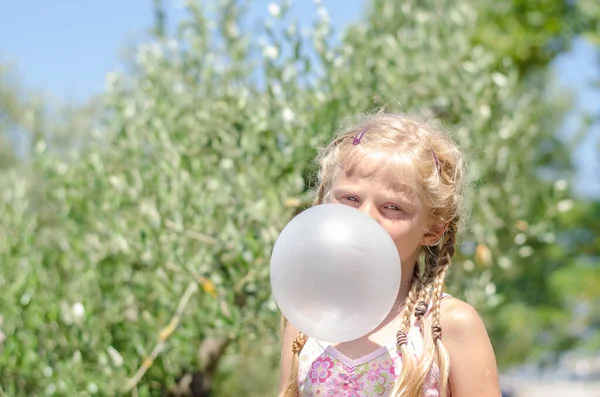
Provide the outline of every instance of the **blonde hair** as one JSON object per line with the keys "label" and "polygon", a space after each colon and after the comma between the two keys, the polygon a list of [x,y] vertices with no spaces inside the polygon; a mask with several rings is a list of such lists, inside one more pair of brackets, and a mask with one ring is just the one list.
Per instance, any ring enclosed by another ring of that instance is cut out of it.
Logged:
{"label": "blonde hair", "polygon": [[[422,396],[425,382],[435,362],[439,368],[441,396],[447,395],[450,364],[448,354],[441,340],[440,311],[440,301],[446,273],[454,253],[457,228],[460,217],[463,188],[464,160],[461,151],[446,131],[434,122],[404,115],[381,112],[364,117],[353,125],[341,130],[327,147],[322,150],[317,158],[319,167],[318,186],[314,204],[318,205],[329,201],[329,190],[336,174],[341,168],[351,175],[358,172],[359,176],[383,178],[388,184],[406,183],[406,176],[414,175],[414,188],[429,210],[429,224],[445,228],[444,232],[437,245],[421,247],[420,264],[416,263],[411,288],[405,301],[397,343],[402,356],[403,368],[391,395],[395,397]],[[423,354],[418,358],[408,350],[407,335],[414,321],[418,324],[423,336]],[[297,375],[299,347],[295,340],[291,378],[283,394],[284,397],[294,397],[298,395]],[[430,308],[430,320],[425,316]],[[370,159],[365,165],[364,158]]]}

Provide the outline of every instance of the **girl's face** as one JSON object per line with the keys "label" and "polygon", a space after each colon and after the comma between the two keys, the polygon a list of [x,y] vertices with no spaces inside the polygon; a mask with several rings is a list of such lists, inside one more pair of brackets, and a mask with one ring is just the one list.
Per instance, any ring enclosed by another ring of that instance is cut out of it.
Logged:
{"label": "girl's face", "polygon": [[377,221],[389,233],[396,245],[401,259],[403,273],[412,274],[413,267],[416,262],[419,251],[421,245],[429,245],[435,242],[438,236],[426,232],[429,225],[429,219],[427,211],[413,188],[409,185],[395,186],[393,190],[389,185],[376,178],[361,177],[353,175],[349,175],[341,168],[332,182],[330,193],[330,202],[352,206],[367,214]]}

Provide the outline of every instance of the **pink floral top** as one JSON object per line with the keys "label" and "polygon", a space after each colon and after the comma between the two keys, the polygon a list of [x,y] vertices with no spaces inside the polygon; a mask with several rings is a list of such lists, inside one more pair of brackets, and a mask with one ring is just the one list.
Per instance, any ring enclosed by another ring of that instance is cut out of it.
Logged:
{"label": "pink floral top", "polygon": [[[354,360],[347,357],[331,345],[309,337],[300,353],[299,360],[298,385],[300,397],[324,397],[328,396],[345,397],[388,397],[401,370],[402,362],[395,345],[384,346],[366,356]],[[439,397],[439,369],[434,365],[424,388],[424,397]],[[422,336],[417,326],[413,326],[408,334],[408,346],[418,355],[422,354],[423,346]]]}

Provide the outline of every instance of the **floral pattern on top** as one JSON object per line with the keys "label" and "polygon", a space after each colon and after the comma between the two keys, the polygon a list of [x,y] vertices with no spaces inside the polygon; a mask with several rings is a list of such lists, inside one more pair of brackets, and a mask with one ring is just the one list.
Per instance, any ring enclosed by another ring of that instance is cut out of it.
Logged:
{"label": "floral pattern on top", "polygon": [[[331,345],[309,337],[299,356],[298,386],[300,397],[389,397],[402,368],[402,361],[394,344],[382,347],[368,355],[357,359],[350,359]],[[440,397],[439,383],[439,369],[435,363],[424,385],[423,397]],[[423,339],[418,327],[414,325],[408,333],[408,347],[417,356],[421,356],[423,349]]]}

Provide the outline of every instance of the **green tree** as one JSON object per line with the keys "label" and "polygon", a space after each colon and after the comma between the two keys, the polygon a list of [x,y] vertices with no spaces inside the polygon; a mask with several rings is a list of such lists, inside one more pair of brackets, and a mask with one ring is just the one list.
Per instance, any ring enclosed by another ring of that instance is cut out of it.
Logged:
{"label": "green tree", "polygon": [[17,163],[17,157],[12,143],[9,137],[9,133],[23,118],[24,108],[19,95],[19,91],[15,83],[11,83],[12,79],[11,72],[7,66],[0,65],[0,170],[6,169],[11,167]]}

